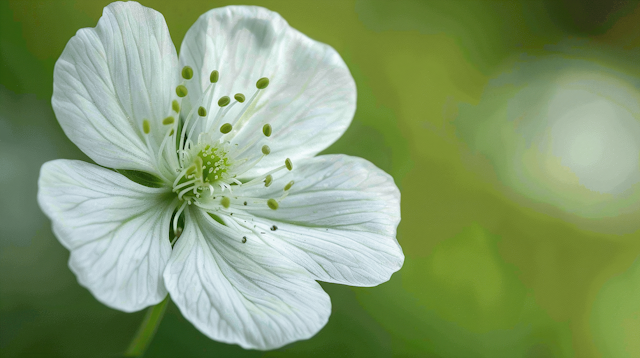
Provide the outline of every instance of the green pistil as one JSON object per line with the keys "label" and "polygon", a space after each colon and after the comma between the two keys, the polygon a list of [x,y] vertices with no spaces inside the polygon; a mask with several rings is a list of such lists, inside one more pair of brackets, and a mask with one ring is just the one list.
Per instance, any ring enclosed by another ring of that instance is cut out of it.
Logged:
{"label": "green pistil", "polygon": [[226,174],[230,164],[229,164],[225,152],[214,147],[207,146],[196,155],[202,160],[203,166],[203,181],[206,182],[212,183],[223,177],[223,174]]}

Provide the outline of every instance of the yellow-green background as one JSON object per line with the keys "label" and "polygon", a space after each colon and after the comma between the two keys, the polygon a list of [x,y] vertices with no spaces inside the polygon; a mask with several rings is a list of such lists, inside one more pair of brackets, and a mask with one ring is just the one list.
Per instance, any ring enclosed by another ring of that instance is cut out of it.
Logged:
{"label": "yellow-green background", "polygon": [[[256,3],[280,13],[291,25],[311,37],[334,47],[346,61],[358,86],[358,106],[354,121],[345,135],[325,152],[362,156],[393,175],[402,192],[402,217],[397,236],[406,256],[404,267],[388,282],[372,289],[322,284],[332,298],[333,312],[327,326],[314,337],[270,352],[250,351],[209,340],[182,317],[175,306],[171,304],[146,357],[476,357],[640,357],[640,237],[638,212],[626,215],[627,230],[619,230],[616,216],[592,221],[570,215],[503,185],[499,163],[473,149],[454,123],[463,113],[472,120],[482,121],[482,100],[490,82],[522,54],[544,57],[553,45],[573,40],[585,48],[595,48],[637,80],[640,63],[640,9],[638,2],[561,0],[537,1],[464,1],[460,0],[408,1],[307,1],[281,0]],[[78,284],[67,266],[68,252],[57,242],[36,202],[38,170],[42,163],[55,158],[88,159],[63,135],[50,106],[54,62],[78,28],[95,26],[107,1],[2,1],[0,10],[0,357],[72,357],[117,356],[125,350],[144,313],[125,314],[103,306]],[[190,25],[208,9],[229,4],[221,1],[143,1],[164,14],[177,49]]]}

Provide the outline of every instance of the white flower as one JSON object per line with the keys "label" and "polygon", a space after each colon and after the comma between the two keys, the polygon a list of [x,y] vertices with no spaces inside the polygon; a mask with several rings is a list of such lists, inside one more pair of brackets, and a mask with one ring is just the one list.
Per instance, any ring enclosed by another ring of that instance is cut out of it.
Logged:
{"label": "white flower", "polygon": [[[109,4],[95,28],[80,29],[66,47],[55,66],[52,105],[63,130],[76,145],[100,166],[72,160],[57,160],[46,163],[40,172],[38,202],[51,221],[55,235],[71,252],[69,265],[81,283],[106,305],[129,313],[160,302],[168,293],[186,318],[211,339],[239,344],[245,348],[270,349],[314,335],[328,321],[331,300],[315,280],[359,286],[373,286],[388,280],[402,265],[404,258],[395,236],[399,218],[399,192],[391,177],[363,159],[340,155],[313,156],[334,142],[347,128],[355,110],[355,84],[344,62],[332,47],[313,41],[291,27],[276,13],[257,7],[234,6],[211,10],[200,17],[187,33],[178,58],[162,14],[133,2]],[[177,233],[174,247],[169,238]]]}

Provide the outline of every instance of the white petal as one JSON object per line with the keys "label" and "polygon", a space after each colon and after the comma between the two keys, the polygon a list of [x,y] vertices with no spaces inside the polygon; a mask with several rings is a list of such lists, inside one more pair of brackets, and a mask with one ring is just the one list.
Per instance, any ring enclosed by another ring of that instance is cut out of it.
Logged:
{"label": "white petal", "polygon": [[38,201],[42,209],[52,220],[54,232],[61,243],[71,251],[69,266],[77,276],[80,284],[88,288],[98,300],[111,307],[127,312],[136,311],[161,301],[167,294],[162,278],[162,274],[171,253],[169,238],[169,222],[175,206],[166,195],[166,189],[150,188],[142,186],[113,171],[79,161],[57,160],[45,163],[40,171]]}
{"label": "white petal", "polygon": [[[281,164],[288,155],[293,159],[312,156],[326,148],[342,135],[350,123],[355,112],[356,96],[355,83],[345,63],[336,51],[329,46],[315,41],[290,27],[280,15],[260,7],[246,6],[229,6],[211,10],[200,17],[187,33],[181,47],[180,64],[194,67],[194,80],[189,83],[190,97],[197,98],[209,84],[209,77],[212,70],[220,71],[220,78],[215,88],[214,105],[210,113],[217,111],[217,99],[225,95],[233,97],[238,92],[245,94],[247,102],[256,90],[256,81],[262,77],[268,77],[271,83],[259,96],[251,118],[236,135],[236,141],[241,147],[255,138],[263,139],[262,126],[270,122],[274,132],[267,142],[272,143],[270,155],[262,160],[255,170],[259,171]],[[243,106],[237,104],[223,122],[229,122]],[[250,149],[259,154],[262,143],[258,142]]]}
{"label": "white petal", "polygon": [[[311,337],[325,325],[331,310],[329,297],[305,270],[282,257],[254,235],[240,233],[218,223],[203,211],[197,208],[190,208],[186,213],[184,232],[177,242],[164,275],[167,288],[183,315],[202,332],[213,339],[229,343],[235,343],[247,349],[273,349],[294,341]],[[247,243],[242,243],[242,235],[247,236]]]}
{"label": "white petal", "polygon": [[[56,64],[54,71],[54,87],[52,103],[57,118],[66,134],[78,147],[98,164],[112,168],[140,170],[157,174],[153,155],[162,135],[161,120],[169,114],[179,76],[177,56],[164,19],[160,13],[134,2],[115,2],[106,7],[96,27],[81,29],[68,43]],[[151,140],[152,154],[147,148],[142,130],[142,119],[150,120],[152,132]]]}
{"label": "white petal", "polygon": [[[388,280],[392,274],[401,268],[405,257],[396,239],[396,229],[400,219],[400,195],[393,178],[364,159],[342,155],[326,155],[295,163],[292,171],[274,181],[269,188],[259,187],[244,191],[235,190],[234,195],[243,195],[278,198],[282,195],[284,186],[291,180],[295,181],[289,195],[281,201],[278,209],[274,211],[263,205],[248,210],[257,217],[254,222],[263,233],[266,242],[288,258],[306,268],[318,280],[358,286],[373,286]],[[239,216],[229,216],[239,224],[243,224]],[[273,224],[278,228],[273,231]]]}

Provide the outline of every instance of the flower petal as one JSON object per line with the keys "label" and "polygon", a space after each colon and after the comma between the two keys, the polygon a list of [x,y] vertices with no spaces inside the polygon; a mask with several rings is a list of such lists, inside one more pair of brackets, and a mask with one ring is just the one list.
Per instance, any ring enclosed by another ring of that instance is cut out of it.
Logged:
{"label": "flower petal", "polygon": [[[264,205],[247,211],[257,216],[252,223],[261,231],[266,242],[286,257],[304,267],[318,280],[356,286],[373,286],[388,280],[392,273],[400,269],[405,258],[396,239],[396,229],[400,219],[400,195],[393,178],[364,159],[342,155],[326,155],[302,161],[291,171],[275,180],[269,188],[254,187],[242,192],[235,190],[234,195],[259,196],[265,198],[279,198],[283,193],[282,189],[291,179],[295,182],[286,198],[280,202],[279,208],[274,211]],[[228,217],[242,226],[242,219],[237,215]]]}
{"label": "flower petal", "polygon": [[311,337],[325,325],[331,310],[329,297],[305,270],[285,259],[254,235],[245,234],[248,239],[243,243],[242,234],[220,224],[199,208],[186,209],[185,228],[175,247],[164,275],[167,288],[183,315],[195,325],[201,332],[215,340],[237,344],[248,349],[273,349],[294,341]]}
{"label": "flower petal", "polygon": [[[208,112],[217,113],[217,99],[224,95],[233,98],[235,93],[244,93],[248,101],[256,90],[256,81],[264,76],[270,78],[270,85],[257,96],[255,108],[249,108],[244,118],[251,114],[251,118],[234,137],[240,148],[256,139],[263,139],[262,126],[269,122],[274,130],[269,142],[274,143],[271,147],[271,154],[262,160],[252,172],[260,172],[282,163],[287,156],[294,159],[313,156],[329,146],[342,135],[350,123],[355,112],[356,98],[355,83],[345,63],[334,49],[311,39],[289,26],[279,14],[260,7],[250,6],[229,6],[211,10],[200,17],[187,33],[181,46],[180,63],[194,68],[194,79],[188,85],[190,98],[198,98],[210,83],[209,77],[212,70],[219,70],[220,78],[215,88],[213,106]],[[236,105],[223,122],[231,122],[244,105]],[[259,142],[248,149],[259,155],[263,143]]]}
{"label": "flower petal", "polygon": [[166,189],[143,187],[114,172],[82,161],[56,160],[45,163],[40,171],[38,201],[42,209],[53,222],[53,230],[60,242],[71,251],[69,266],[77,276],[80,284],[88,288],[98,300],[111,307],[127,312],[136,311],[161,301],[167,294],[162,278],[162,273],[171,254],[169,238],[169,223],[175,206],[166,195]]}
{"label": "flower petal", "polygon": [[[153,157],[163,135],[160,121],[170,113],[172,98],[176,97],[175,90],[179,77],[177,56],[164,19],[160,13],[134,2],[115,2],[106,7],[96,27],[82,29],[69,41],[55,66],[52,105],[57,118],[66,134],[80,149],[97,163],[111,168],[139,170],[158,174]],[[149,120],[151,125],[150,151],[146,144],[142,127],[143,119]]]}

